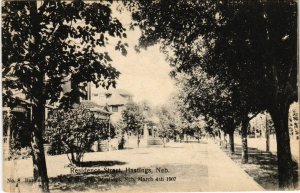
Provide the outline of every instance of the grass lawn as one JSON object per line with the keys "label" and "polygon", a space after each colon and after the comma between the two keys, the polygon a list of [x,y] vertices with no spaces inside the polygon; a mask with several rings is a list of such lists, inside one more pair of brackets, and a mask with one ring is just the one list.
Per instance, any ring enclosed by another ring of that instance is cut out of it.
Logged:
{"label": "grass lawn", "polygon": [[[259,150],[255,148],[248,148],[248,158],[249,160],[247,164],[243,164],[241,163],[241,159],[242,147],[239,145],[235,144],[235,152],[232,156],[229,151],[229,144],[227,149],[226,150],[223,146],[221,149],[235,162],[250,176],[259,184],[265,189],[268,190],[278,190],[278,181],[277,160],[277,156],[271,153]],[[295,187],[298,187],[298,167],[296,162],[294,162],[294,171],[295,183]]]}

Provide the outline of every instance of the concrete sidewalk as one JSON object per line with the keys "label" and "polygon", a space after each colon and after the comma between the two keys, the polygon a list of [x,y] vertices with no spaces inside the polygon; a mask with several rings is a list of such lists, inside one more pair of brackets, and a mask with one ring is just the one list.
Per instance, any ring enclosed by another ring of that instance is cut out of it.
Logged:
{"label": "concrete sidewalk", "polygon": [[233,161],[220,149],[218,145],[211,141],[209,141],[208,144],[209,160],[208,164],[209,172],[209,183],[210,183],[209,187],[212,188],[208,191],[263,191],[264,189],[256,182],[241,168]]}

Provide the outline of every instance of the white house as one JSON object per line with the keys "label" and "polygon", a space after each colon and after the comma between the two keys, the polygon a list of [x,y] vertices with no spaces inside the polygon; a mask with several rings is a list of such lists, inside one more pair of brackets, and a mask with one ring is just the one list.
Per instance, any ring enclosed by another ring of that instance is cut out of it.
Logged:
{"label": "white house", "polygon": [[124,108],[125,110],[125,105],[133,99],[133,95],[127,91],[122,89],[119,89],[111,88],[107,90],[101,87],[102,88],[97,88],[93,85],[90,84],[88,87],[88,99],[94,102],[99,105],[103,106],[107,106],[109,111],[112,112],[111,118],[112,122],[115,122],[121,119],[121,113]]}

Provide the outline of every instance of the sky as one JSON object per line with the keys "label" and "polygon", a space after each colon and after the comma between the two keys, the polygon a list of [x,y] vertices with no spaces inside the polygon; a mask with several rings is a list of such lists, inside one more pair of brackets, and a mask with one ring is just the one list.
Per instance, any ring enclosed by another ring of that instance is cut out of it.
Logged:
{"label": "sky", "polygon": [[[175,91],[174,80],[171,79],[169,75],[171,68],[165,58],[164,54],[160,52],[159,45],[157,45],[147,48],[147,50],[141,50],[140,54],[134,50],[134,46],[138,44],[138,39],[141,32],[137,29],[133,31],[127,29],[127,38],[123,40],[129,44],[129,47],[127,49],[128,53],[127,56],[123,56],[117,51],[115,51],[112,47],[109,52],[110,55],[113,60],[112,64],[116,69],[122,73],[117,81],[117,88],[124,89],[133,94],[134,98],[136,102],[144,101],[145,100],[149,102],[153,105],[159,105],[163,104],[168,101],[170,94]],[[124,10],[121,14],[116,12],[114,14],[121,22],[125,28],[129,28],[130,18],[130,13],[125,11]]]}

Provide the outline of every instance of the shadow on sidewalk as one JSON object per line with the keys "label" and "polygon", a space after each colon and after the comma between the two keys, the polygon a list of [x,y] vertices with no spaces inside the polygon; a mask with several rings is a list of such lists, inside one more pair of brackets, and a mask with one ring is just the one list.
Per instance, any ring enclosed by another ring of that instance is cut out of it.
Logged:
{"label": "shadow on sidewalk", "polygon": [[[242,164],[241,161],[241,157],[242,149],[241,145],[239,145],[235,144],[235,153],[232,155],[230,154],[229,149],[221,148],[231,159],[235,162],[250,176],[259,184],[265,189],[268,190],[278,190],[278,179],[277,160],[277,156],[271,153],[259,150],[255,148],[248,148],[248,163],[246,164]],[[298,187],[298,178],[299,180],[298,171],[298,166],[296,162],[294,162],[294,181],[295,187]]]}

